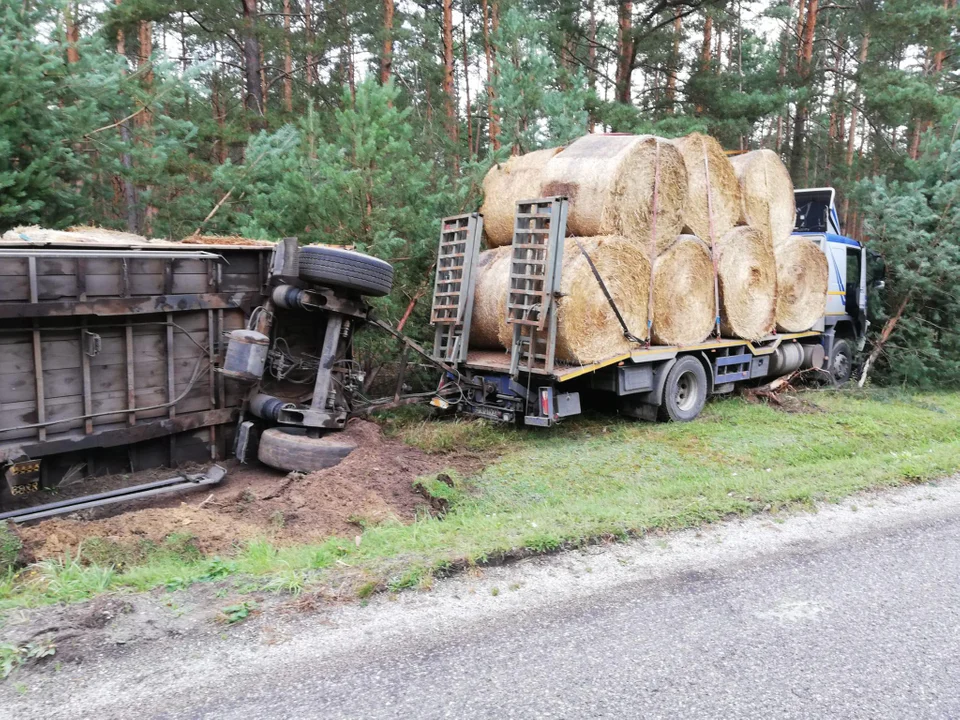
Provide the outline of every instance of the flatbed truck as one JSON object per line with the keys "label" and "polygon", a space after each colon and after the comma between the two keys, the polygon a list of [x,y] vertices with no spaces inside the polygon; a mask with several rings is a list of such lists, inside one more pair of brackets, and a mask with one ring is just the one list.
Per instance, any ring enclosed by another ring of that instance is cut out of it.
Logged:
{"label": "flatbed truck", "polygon": [[[509,287],[508,321],[513,333],[511,347],[505,351],[476,350],[469,346],[476,264],[482,235],[483,217],[477,213],[446,218],[442,226],[431,318],[435,331],[433,359],[454,365],[458,372],[445,374],[436,404],[453,407],[461,413],[500,422],[547,427],[579,413],[588,405],[613,409],[624,415],[651,420],[691,421],[698,416],[710,396],[731,393],[739,383],[764,381],[802,369],[816,369],[840,385],[850,378],[855,353],[863,349],[866,330],[867,276],[866,249],[859,243],[840,234],[832,188],[796,190],[798,211],[796,232],[818,243],[828,259],[830,277],[825,315],[807,332],[774,333],[756,342],[720,337],[685,347],[637,344],[636,348],[586,365],[566,364],[555,357],[557,306],[566,218],[566,199],[561,196],[518,202]],[[526,308],[523,314],[510,312],[512,305]]]}

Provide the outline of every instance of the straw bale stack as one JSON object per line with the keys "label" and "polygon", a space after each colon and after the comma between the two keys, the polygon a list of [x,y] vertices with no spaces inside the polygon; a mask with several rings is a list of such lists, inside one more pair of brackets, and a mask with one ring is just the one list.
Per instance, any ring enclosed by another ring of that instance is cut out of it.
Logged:
{"label": "straw bale stack", "polygon": [[742,214],[740,184],[733,167],[718,141],[709,136],[698,133],[693,133],[685,137],[670,141],[680,152],[684,160],[687,176],[687,199],[683,214],[684,231],[710,242],[712,229],[714,240],[720,238],[737,224]]}
{"label": "straw bale stack", "polygon": [[742,222],[764,231],[773,243],[779,242],[790,235],[794,228],[796,213],[793,184],[788,170],[774,151],[763,149],[733,157],[731,161],[739,180],[742,197]]}
{"label": "straw bale stack", "polygon": [[511,244],[512,239],[517,201],[541,198],[542,175],[544,167],[551,158],[561,151],[561,147],[532,152],[524,155],[510,157],[505,163],[494,165],[488,172],[483,181],[484,201],[481,211],[484,217],[484,231],[489,247],[495,247]]}
{"label": "straw bale stack", "polygon": [[[624,338],[623,330],[575,240],[568,237],[565,242],[561,289],[562,296],[558,302],[557,358],[569,362],[586,364],[635,349],[637,345]],[[634,242],[622,236],[602,236],[577,239],[590,257],[631,332],[642,340],[647,337],[647,309],[650,268],[645,252]]]}
{"label": "straw bale stack", "polygon": [[706,339],[715,326],[716,308],[712,258],[708,246],[697,237],[690,235],[680,235],[670,247],[657,258],[654,265],[652,343],[660,345],[687,345],[699,343]]}
{"label": "straw bale stack", "polygon": [[825,313],[828,287],[828,264],[826,256],[815,243],[802,236],[790,236],[775,246],[778,292],[776,308],[776,324],[779,331],[786,332],[802,332],[810,329]]}
{"label": "straw bale stack", "polygon": [[[656,254],[667,248],[680,232],[687,185],[686,170],[679,150],[666,141],[652,136],[591,134],[580,138],[547,162],[543,170],[541,194],[545,196],[566,195],[569,199],[567,229],[569,234],[586,237],[622,235],[648,250],[653,226],[653,211],[656,204]],[[658,189],[654,203],[654,188],[659,157]]]}
{"label": "straw bale stack", "polygon": [[759,340],[774,330],[777,292],[776,261],[767,234],[751,226],[739,226],[730,231],[720,239],[716,246],[721,310],[721,330],[724,336],[741,338],[749,340]]}
{"label": "straw bale stack", "polygon": [[473,316],[471,322],[469,346],[478,349],[501,349],[505,347],[500,338],[506,338],[510,335],[506,323],[506,302],[510,261],[513,248],[506,246],[484,251],[480,255],[475,269],[476,275]]}

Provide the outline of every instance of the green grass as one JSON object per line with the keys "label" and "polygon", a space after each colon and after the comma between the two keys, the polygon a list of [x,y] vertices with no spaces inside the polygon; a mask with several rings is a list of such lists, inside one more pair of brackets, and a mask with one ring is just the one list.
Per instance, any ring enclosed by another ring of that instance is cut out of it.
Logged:
{"label": "green grass", "polygon": [[546,552],[603,538],[627,538],[655,529],[677,529],[763,511],[774,512],[840,499],[855,492],[939,478],[960,470],[960,393],[925,395],[875,391],[807,394],[823,411],[795,415],[734,399],[710,403],[699,420],[688,424],[649,424],[604,417],[579,419],[548,431],[513,430],[464,421],[430,422],[415,416],[395,421],[391,433],[431,453],[465,445],[469,450],[495,450],[501,457],[475,478],[420,479],[422,491],[444,505],[442,517],[424,515],[412,524],[388,523],[365,528],[359,547],[352,539],[332,538],[322,544],[278,547],[263,538],[248,543],[229,558],[202,558],[184,536],[130,555],[112,554],[107,544],[81,550],[80,557],[42,563],[0,580],[0,609],[84,599],[105,590],[178,589],[200,581],[234,582],[237,587],[297,593],[349,588],[354,596],[428,586],[434,576],[519,553]]}

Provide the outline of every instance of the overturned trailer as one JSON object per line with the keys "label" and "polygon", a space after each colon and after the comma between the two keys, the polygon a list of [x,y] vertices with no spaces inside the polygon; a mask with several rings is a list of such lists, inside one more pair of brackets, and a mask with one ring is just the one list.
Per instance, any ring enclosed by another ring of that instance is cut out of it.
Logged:
{"label": "overturned trailer", "polygon": [[272,245],[194,245],[109,235],[97,240],[68,238],[69,233],[22,233],[8,233],[0,243],[0,466],[6,479],[2,494],[23,495],[44,486],[54,487],[63,479],[222,459],[230,453],[233,429],[243,398],[243,386],[212,370],[222,363],[224,333],[244,327],[265,293]]}
{"label": "overturned trailer", "polygon": [[103,232],[84,234],[26,230],[6,234],[0,244],[0,474],[0,519],[24,520],[214,482],[223,477],[222,468],[37,506],[36,491],[57,489],[67,480],[238,457],[285,470],[313,470],[335,464],[355,447],[337,435],[351,414],[370,402],[359,390],[364,376],[352,354],[353,332],[368,321],[380,326],[419,352],[427,353],[384,323],[371,318],[366,296],[386,295],[392,287],[393,268],[382,260],[337,246],[299,246],[296,237],[264,244],[184,244]]}

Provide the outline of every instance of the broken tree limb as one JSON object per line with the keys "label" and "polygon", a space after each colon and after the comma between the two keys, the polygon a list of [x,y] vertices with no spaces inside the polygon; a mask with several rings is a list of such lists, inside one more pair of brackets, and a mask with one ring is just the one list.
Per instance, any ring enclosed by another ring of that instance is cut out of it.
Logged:
{"label": "broken tree limb", "polygon": [[882,352],[885,344],[904,313],[905,309],[909,302],[912,296],[912,289],[903,299],[898,308],[895,314],[886,321],[878,339],[864,364],[863,370],[860,378],[858,382],[858,387],[862,388],[865,384],[869,371]]}

